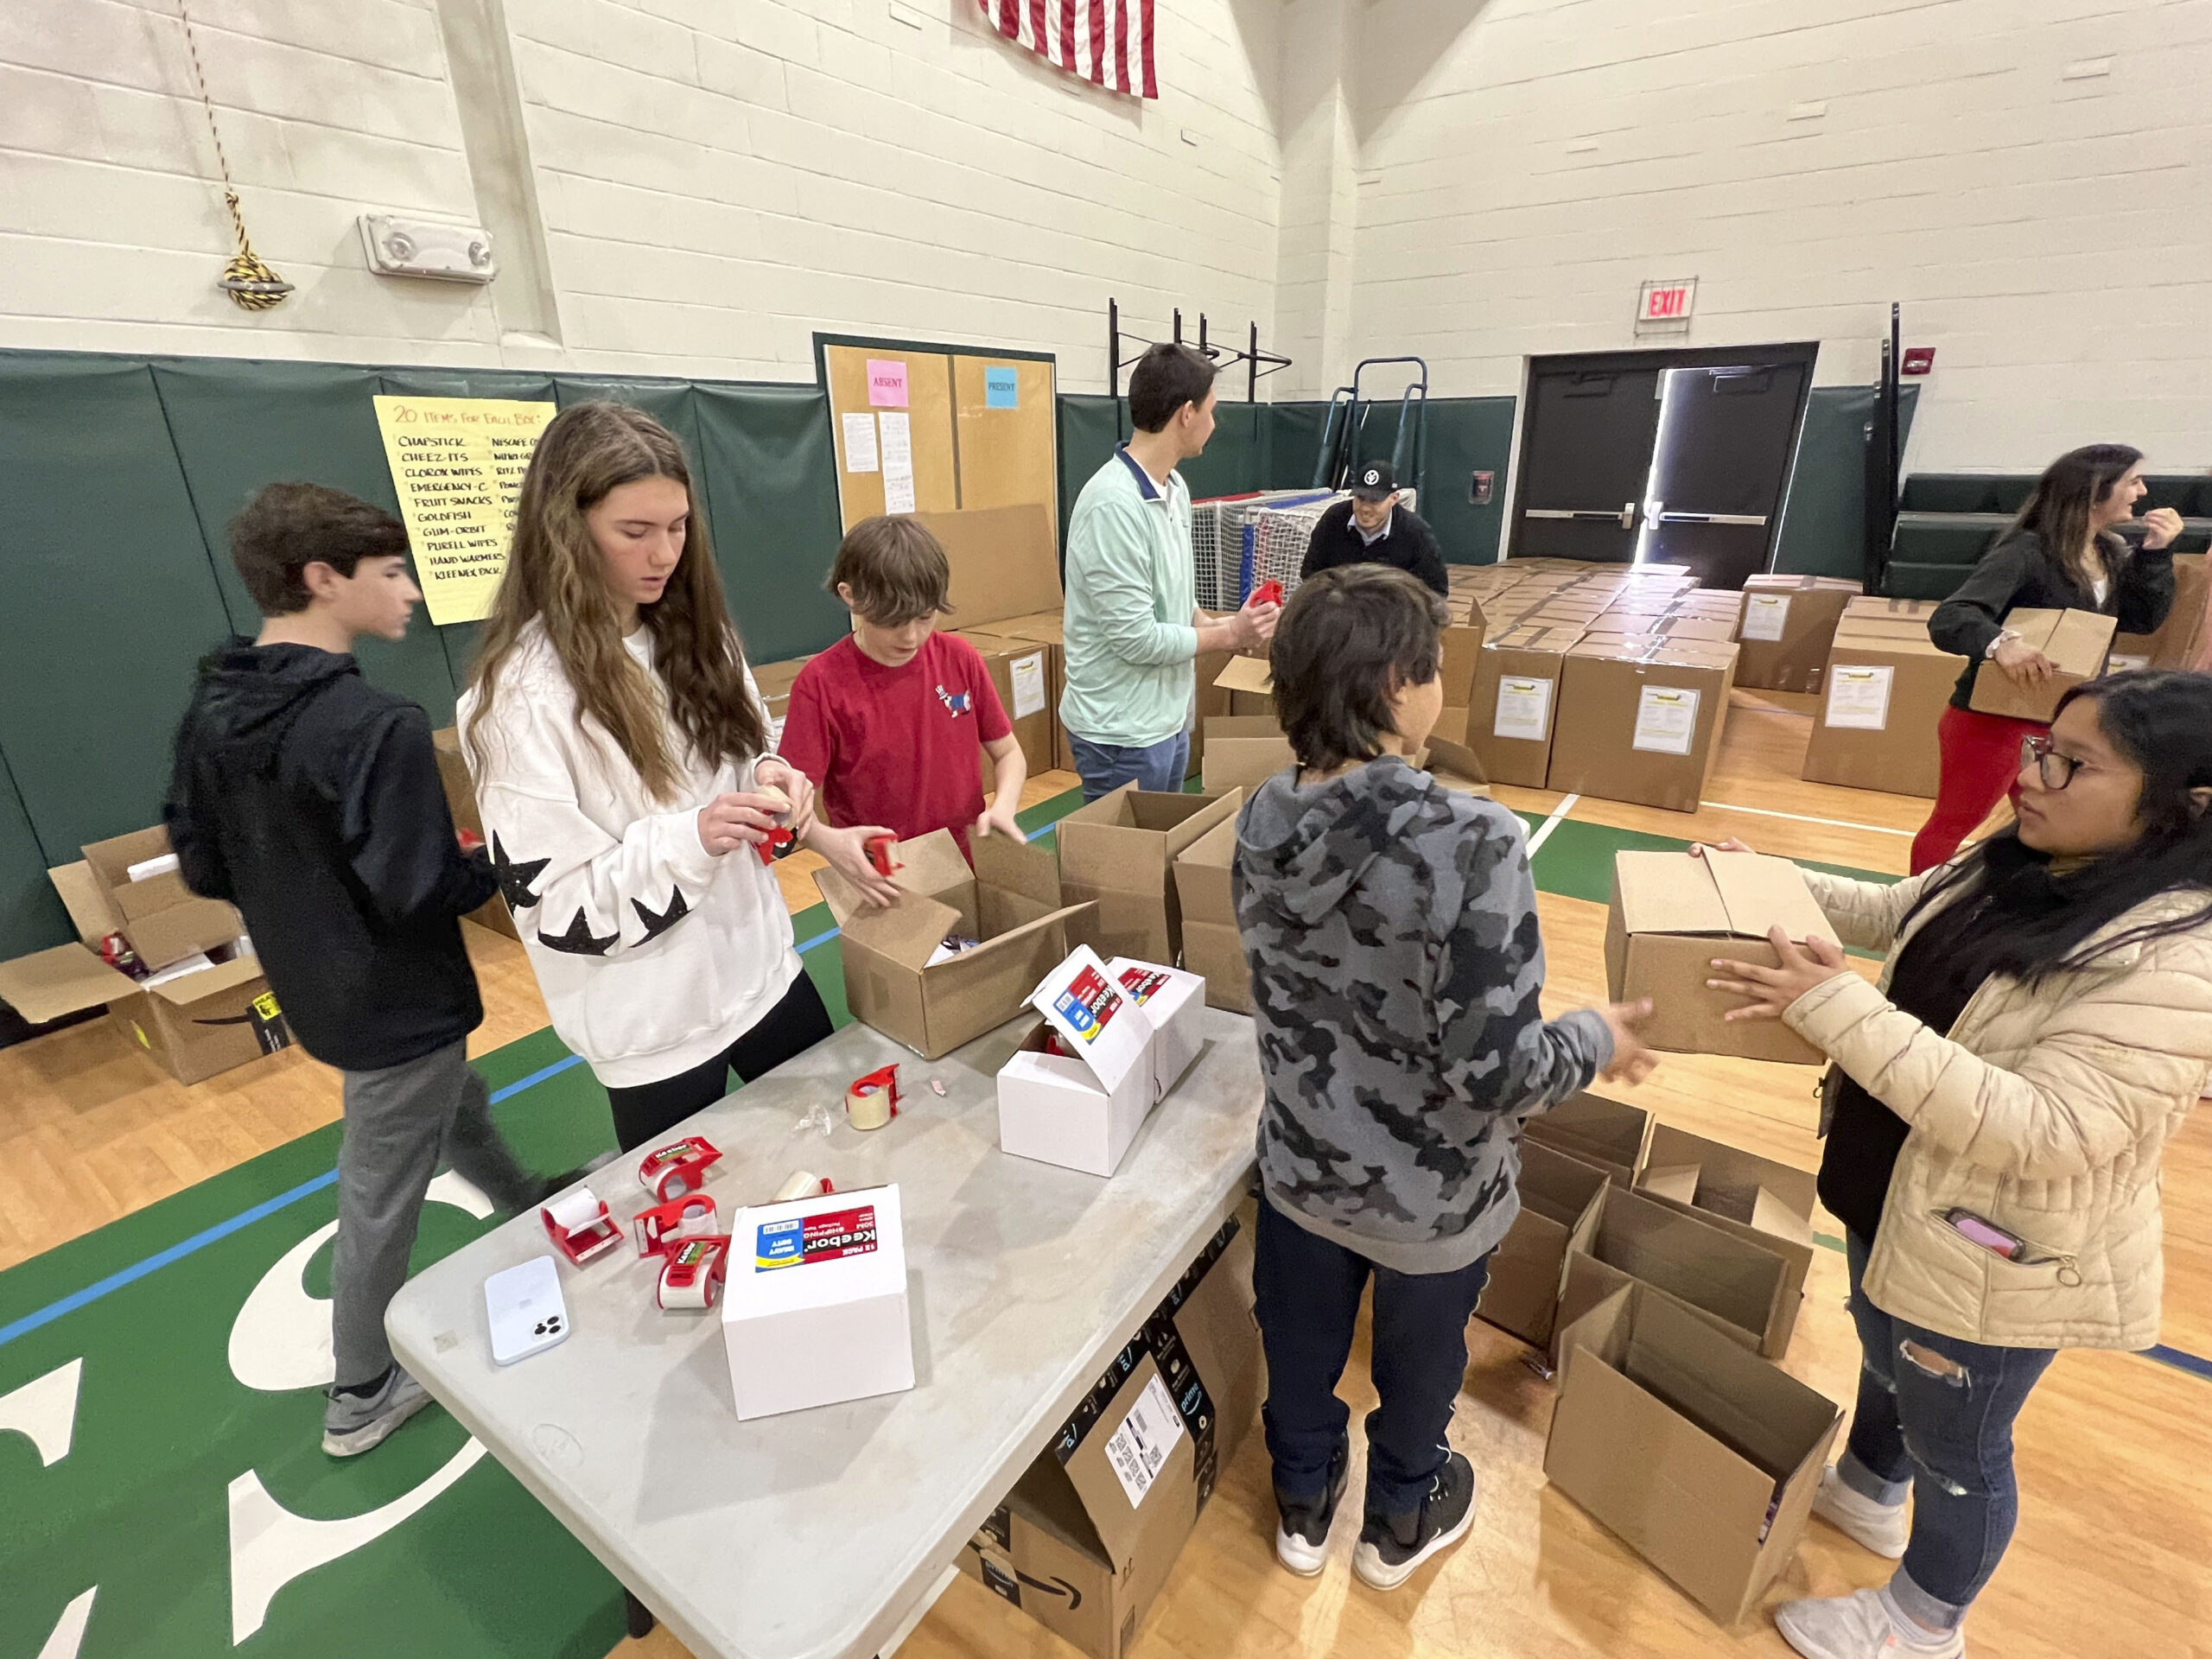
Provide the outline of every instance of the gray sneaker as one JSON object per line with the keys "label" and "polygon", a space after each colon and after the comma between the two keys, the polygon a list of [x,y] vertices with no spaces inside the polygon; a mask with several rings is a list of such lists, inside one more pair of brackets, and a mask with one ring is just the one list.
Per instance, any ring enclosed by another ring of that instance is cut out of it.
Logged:
{"label": "gray sneaker", "polygon": [[430,1395],[402,1367],[394,1363],[376,1391],[363,1395],[332,1390],[327,1406],[322,1448],[327,1454],[340,1458],[358,1455],[376,1447],[405,1421],[435,1402]]}
{"label": "gray sneaker", "polygon": [[1470,1529],[1474,1516],[1476,1479],[1469,1460],[1461,1453],[1450,1452],[1420,1510],[1396,1516],[1369,1515],[1354,1554],[1354,1570],[1366,1584],[1378,1590],[1393,1589],[1405,1582],[1420,1566],[1459,1541]]}

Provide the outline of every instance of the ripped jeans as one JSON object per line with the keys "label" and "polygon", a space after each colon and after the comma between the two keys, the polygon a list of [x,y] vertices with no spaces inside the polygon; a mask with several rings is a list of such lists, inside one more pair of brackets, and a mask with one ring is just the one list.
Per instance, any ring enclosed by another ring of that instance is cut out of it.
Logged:
{"label": "ripped jeans", "polygon": [[1926,1628],[1955,1629],[2001,1560],[2017,1523],[2018,1491],[2012,1464],[2012,1426],[2032,1389],[2055,1357],[2053,1351],[1983,1346],[1932,1332],[1880,1312],[1866,1297],[1861,1287],[1871,1246],[1854,1231],[1847,1236],[1853,1313],[1863,1350],[1855,1415],[1837,1474],[1853,1491],[1883,1505],[1902,1505],[1910,1487],[1916,1497],[1910,1546],[1889,1587],[1902,1611]]}

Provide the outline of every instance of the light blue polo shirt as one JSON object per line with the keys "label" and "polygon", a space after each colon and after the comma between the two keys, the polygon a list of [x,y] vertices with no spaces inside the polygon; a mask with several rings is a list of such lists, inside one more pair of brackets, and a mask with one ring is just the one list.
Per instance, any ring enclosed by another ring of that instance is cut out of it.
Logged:
{"label": "light blue polo shirt", "polygon": [[1177,471],[1160,486],[1122,446],[1085,484],[1071,515],[1065,564],[1065,688],[1059,714],[1067,730],[1094,742],[1118,747],[1152,747],[1184,731],[1192,705],[1197,642],[1192,514],[1188,486]]}

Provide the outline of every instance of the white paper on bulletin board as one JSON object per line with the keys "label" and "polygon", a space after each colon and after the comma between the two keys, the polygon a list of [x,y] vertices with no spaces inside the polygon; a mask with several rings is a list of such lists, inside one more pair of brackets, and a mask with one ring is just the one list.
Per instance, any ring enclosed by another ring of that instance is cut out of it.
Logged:
{"label": "white paper on bulletin board", "polygon": [[876,418],[873,411],[845,412],[842,418],[846,454],[846,471],[852,474],[870,474],[879,471]]}
{"label": "white paper on bulletin board", "polygon": [[917,496],[908,413],[885,410],[879,414],[886,513],[907,513],[916,510]]}
{"label": "white paper on bulletin board", "polygon": [[378,395],[372,401],[413,557],[416,575],[432,622],[440,626],[481,620],[487,615],[509,556],[519,488],[539,435],[558,411],[554,402]]}

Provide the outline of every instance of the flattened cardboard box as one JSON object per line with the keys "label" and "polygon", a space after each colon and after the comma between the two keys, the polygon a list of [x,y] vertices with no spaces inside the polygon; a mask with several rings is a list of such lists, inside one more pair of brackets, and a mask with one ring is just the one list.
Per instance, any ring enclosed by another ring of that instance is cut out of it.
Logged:
{"label": "flattened cardboard box", "polygon": [[1141,791],[1128,784],[1065,817],[1057,826],[1061,887],[1071,903],[1095,902],[1099,906],[1096,931],[1102,956],[1121,956],[1173,964],[1179,960],[1182,938],[1180,899],[1171,872],[1176,857],[1211,829],[1235,819],[1244,797],[1241,789],[1217,795]]}
{"label": "flattened cardboard box", "polygon": [[[480,809],[456,728],[450,727],[433,732],[433,743],[442,789],[450,815],[456,828],[468,832],[480,842],[486,838]],[[465,919],[519,941],[520,932],[503,895],[496,893]],[[788,686],[778,696],[787,705]],[[781,712],[772,709],[772,724]],[[779,737],[779,725],[773,729]]]}
{"label": "flattened cardboard box", "polygon": [[[1096,910],[1084,903],[1064,903],[1059,877],[1050,851],[994,836],[974,841],[972,871],[947,830],[897,844],[894,880],[903,890],[900,902],[886,909],[871,906],[832,868],[819,869],[814,877],[842,930],[842,956],[849,1008],[855,1016],[928,1058],[936,1058],[1017,1014],[1035,987],[1078,944],[1089,942]],[[931,966],[931,958],[947,938],[977,938],[979,945]]]}
{"label": "flattened cardboard box", "polygon": [[1790,1265],[1777,1249],[1692,1210],[1617,1186],[1609,1187],[1593,1240],[1571,1254],[1557,1322],[1562,1332],[1616,1287],[1624,1275],[1667,1294],[1695,1312],[1739,1345],[1774,1359],[1783,1357],[1796,1317],[1798,1294],[1790,1289]]}
{"label": "flattened cardboard box", "polygon": [[1294,756],[1279,721],[1271,715],[1225,715],[1208,717],[1200,723],[1204,788],[1207,794],[1222,794],[1233,788],[1250,792],[1274,774],[1294,764]]}
{"label": "flattened cardboard box", "polygon": [[2116,619],[2100,613],[2072,609],[2054,610],[2021,607],[2008,613],[2003,624],[2050,660],[2056,671],[2039,687],[2017,685],[1994,661],[1985,659],[1978,667],[1969,702],[1974,711],[2011,718],[2049,722],[2065,691],[2102,673],[2114,634]]}
{"label": "flattened cardboard box", "polygon": [[1567,652],[1547,785],[1551,789],[1684,811],[1696,810],[1719,749],[1736,652],[1733,645],[1672,639],[1638,647],[1587,639]]}
{"label": "flattened cardboard box", "polygon": [[[1804,779],[1932,798],[1937,792],[1942,766],[1936,726],[1967,661],[1937,649],[1926,637],[1924,619],[1904,618],[1904,637],[1861,631],[1861,615],[1891,620],[1882,613],[1847,609],[1828,654],[1821,700],[1802,772]],[[1899,605],[1919,601],[1871,601]]]}
{"label": "flattened cardboard box", "polygon": [[1478,1316],[1540,1349],[1548,1349],[1553,1337],[1570,1253],[1591,1247],[1602,1216],[1602,1202],[1611,1179],[1604,1171],[1525,1137],[1520,1146],[1519,1214],[1490,1259],[1488,1280],[1475,1311]]}
{"label": "flattened cardboard box", "polygon": [[1757,575],[1745,579],[1736,683],[1747,688],[1804,693],[1819,691],[1830,647],[1847,601],[1860,594],[1861,584],[1836,578]]}
{"label": "flattened cardboard box", "polygon": [[1233,816],[1192,842],[1174,858],[1173,874],[1182,912],[1184,969],[1205,977],[1208,1006],[1248,1014],[1253,1010],[1251,976],[1236,916],[1230,876],[1236,852],[1236,822]]}
{"label": "flattened cardboard box", "polygon": [[1767,933],[1778,925],[1795,940],[1817,936],[1836,944],[1836,935],[1795,865],[1784,858],[1708,850],[1702,858],[1686,853],[1628,851],[1617,852],[1605,948],[1610,997],[1618,1001],[1652,998],[1656,1010],[1638,1028],[1645,1044],[1662,1052],[1717,1054],[1798,1065],[1822,1064],[1826,1057],[1779,1020],[1727,1020],[1725,1016],[1742,998],[1707,987],[1714,958],[1737,959],[1770,968],[1779,963]]}
{"label": "flattened cardboard box", "polygon": [[1545,1474],[1554,1486],[1634,1549],[1725,1627],[1739,1623],[1793,1560],[1842,1414],[1835,1403],[1667,1303],[1631,1286],[1615,1292],[1564,1332],[1557,1401],[1545,1455]]}
{"label": "flattened cardboard box", "polygon": [[1033,1462],[959,1555],[958,1567],[1094,1659],[1122,1659],[1212,1491],[1257,1412],[1262,1370],[1251,1308],[1251,1248],[1247,1228],[1232,1217],[1133,1339],[1115,1358],[1046,1451]]}
{"label": "flattened cardboard box", "polygon": [[1523,626],[1504,630],[1491,639],[1481,652],[1464,743],[1478,758],[1486,778],[1495,783],[1542,788],[1549,767],[1558,709],[1558,693],[1566,653],[1583,635],[1579,624],[1556,626]]}

